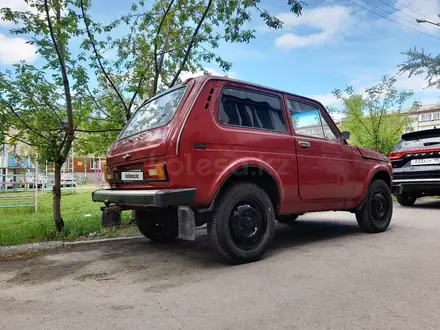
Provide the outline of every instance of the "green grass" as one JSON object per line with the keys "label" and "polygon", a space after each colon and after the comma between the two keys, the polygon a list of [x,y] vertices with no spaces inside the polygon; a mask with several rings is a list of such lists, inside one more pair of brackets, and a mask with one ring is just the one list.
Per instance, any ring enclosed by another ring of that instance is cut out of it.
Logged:
{"label": "green grass", "polygon": [[[67,194],[62,196],[61,205],[61,211],[65,226],[61,233],[57,233],[55,229],[52,217],[52,193],[39,193],[38,212],[35,213],[33,208],[8,208],[0,209],[0,246],[39,242],[53,240],[64,240],[69,241],[81,239],[139,235],[137,227],[129,223],[130,219],[130,212],[123,212],[122,217],[122,226],[118,228],[104,228],[101,224],[101,213],[100,208],[101,204],[92,202],[91,197],[91,191],[81,191],[77,194]],[[5,195],[0,193],[0,197]],[[3,200],[0,205],[5,202]]]}

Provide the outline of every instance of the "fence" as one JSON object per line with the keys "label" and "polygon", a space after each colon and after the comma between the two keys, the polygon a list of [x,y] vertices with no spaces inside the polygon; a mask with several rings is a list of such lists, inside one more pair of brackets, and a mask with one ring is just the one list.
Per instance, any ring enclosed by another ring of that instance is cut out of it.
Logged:
{"label": "fence", "polygon": [[7,167],[0,167],[0,208],[20,208],[24,207],[29,208],[34,208],[35,212],[38,210],[38,188],[43,188],[43,182],[39,179],[38,172],[38,168],[14,167],[13,168]]}
{"label": "fence", "polygon": [[[71,194],[78,193],[78,185],[74,173],[69,172],[65,172],[63,168],[61,175],[61,189],[62,193],[67,194]],[[55,182],[54,177],[54,165],[46,164],[44,175],[44,189],[47,193],[53,190],[54,182]]]}

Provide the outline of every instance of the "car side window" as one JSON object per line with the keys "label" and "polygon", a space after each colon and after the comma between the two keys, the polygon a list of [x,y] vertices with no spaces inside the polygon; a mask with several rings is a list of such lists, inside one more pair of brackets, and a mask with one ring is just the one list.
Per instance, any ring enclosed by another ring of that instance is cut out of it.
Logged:
{"label": "car side window", "polygon": [[333,131],[330,126],[325,119],[321,114],[320,110],[316,107],[312,105],[292,100],[288,100],[289,111],[293,127],[296,134],[330,140],[334,141],[338,141],[338,137]]}
{"label": "car side window", "polygon": [[282,132],[287,132],[286,122],[280,98],[267,94],[259,93],[247,90],[230,87],[223,88],[218,114],[218,118],[223,124],[251,128],[270,130]]}

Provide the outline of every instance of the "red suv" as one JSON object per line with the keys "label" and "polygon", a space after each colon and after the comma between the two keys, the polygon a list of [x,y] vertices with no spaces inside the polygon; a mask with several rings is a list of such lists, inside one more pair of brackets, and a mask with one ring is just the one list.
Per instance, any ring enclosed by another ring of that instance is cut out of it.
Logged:
{"label": "red suv", "polygon": [[257,85],[221,77],[201,76],[187,81],[156,96],[146,102],[138,109],[109,150],[105,175],[112,189],[95,191],[92,196],[95,202],[103,202],[103,223],[119,217],[120,210],[134,210],[135,219],[140,232],[152,240],[165,241],[178,237],[191,240],[195,239],[195,228],[207,224],[208,234],[215,250],[223,257],[235,263],[252,261],[261,257],[273,238],[275,222],[292,222],[305,212],[343,210],[355,213],[360,227],[368,232],[381,232],[387,229],[392,217],[393,204],[390,190],[392,185],[391,167],[386,157],[378,153],[346,144],[348,132],[341,133],[323,106],[315,100]]}

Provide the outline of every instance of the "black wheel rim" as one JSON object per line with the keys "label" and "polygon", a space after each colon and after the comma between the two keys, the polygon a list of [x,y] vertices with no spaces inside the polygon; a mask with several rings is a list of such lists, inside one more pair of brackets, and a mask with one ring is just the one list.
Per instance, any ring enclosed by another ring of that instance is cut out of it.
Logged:
{"label": "black wheel rim", "polygon": [[264,208],[259,201],[252,199],[246,199],[235,204],[231,213],[229,221],[229,229],[232,240],[236,247],[243,250],[251,250],[258,246],[263,239],[267,229],[267,220]]}
{"label": "black wheel rim", "polygon": [[374,192],[371,198],[370,205],[370,213],[374,222],[378,224],[382,224],[386,222],[389,211],[389,202],[384,191],[380,189]]}

